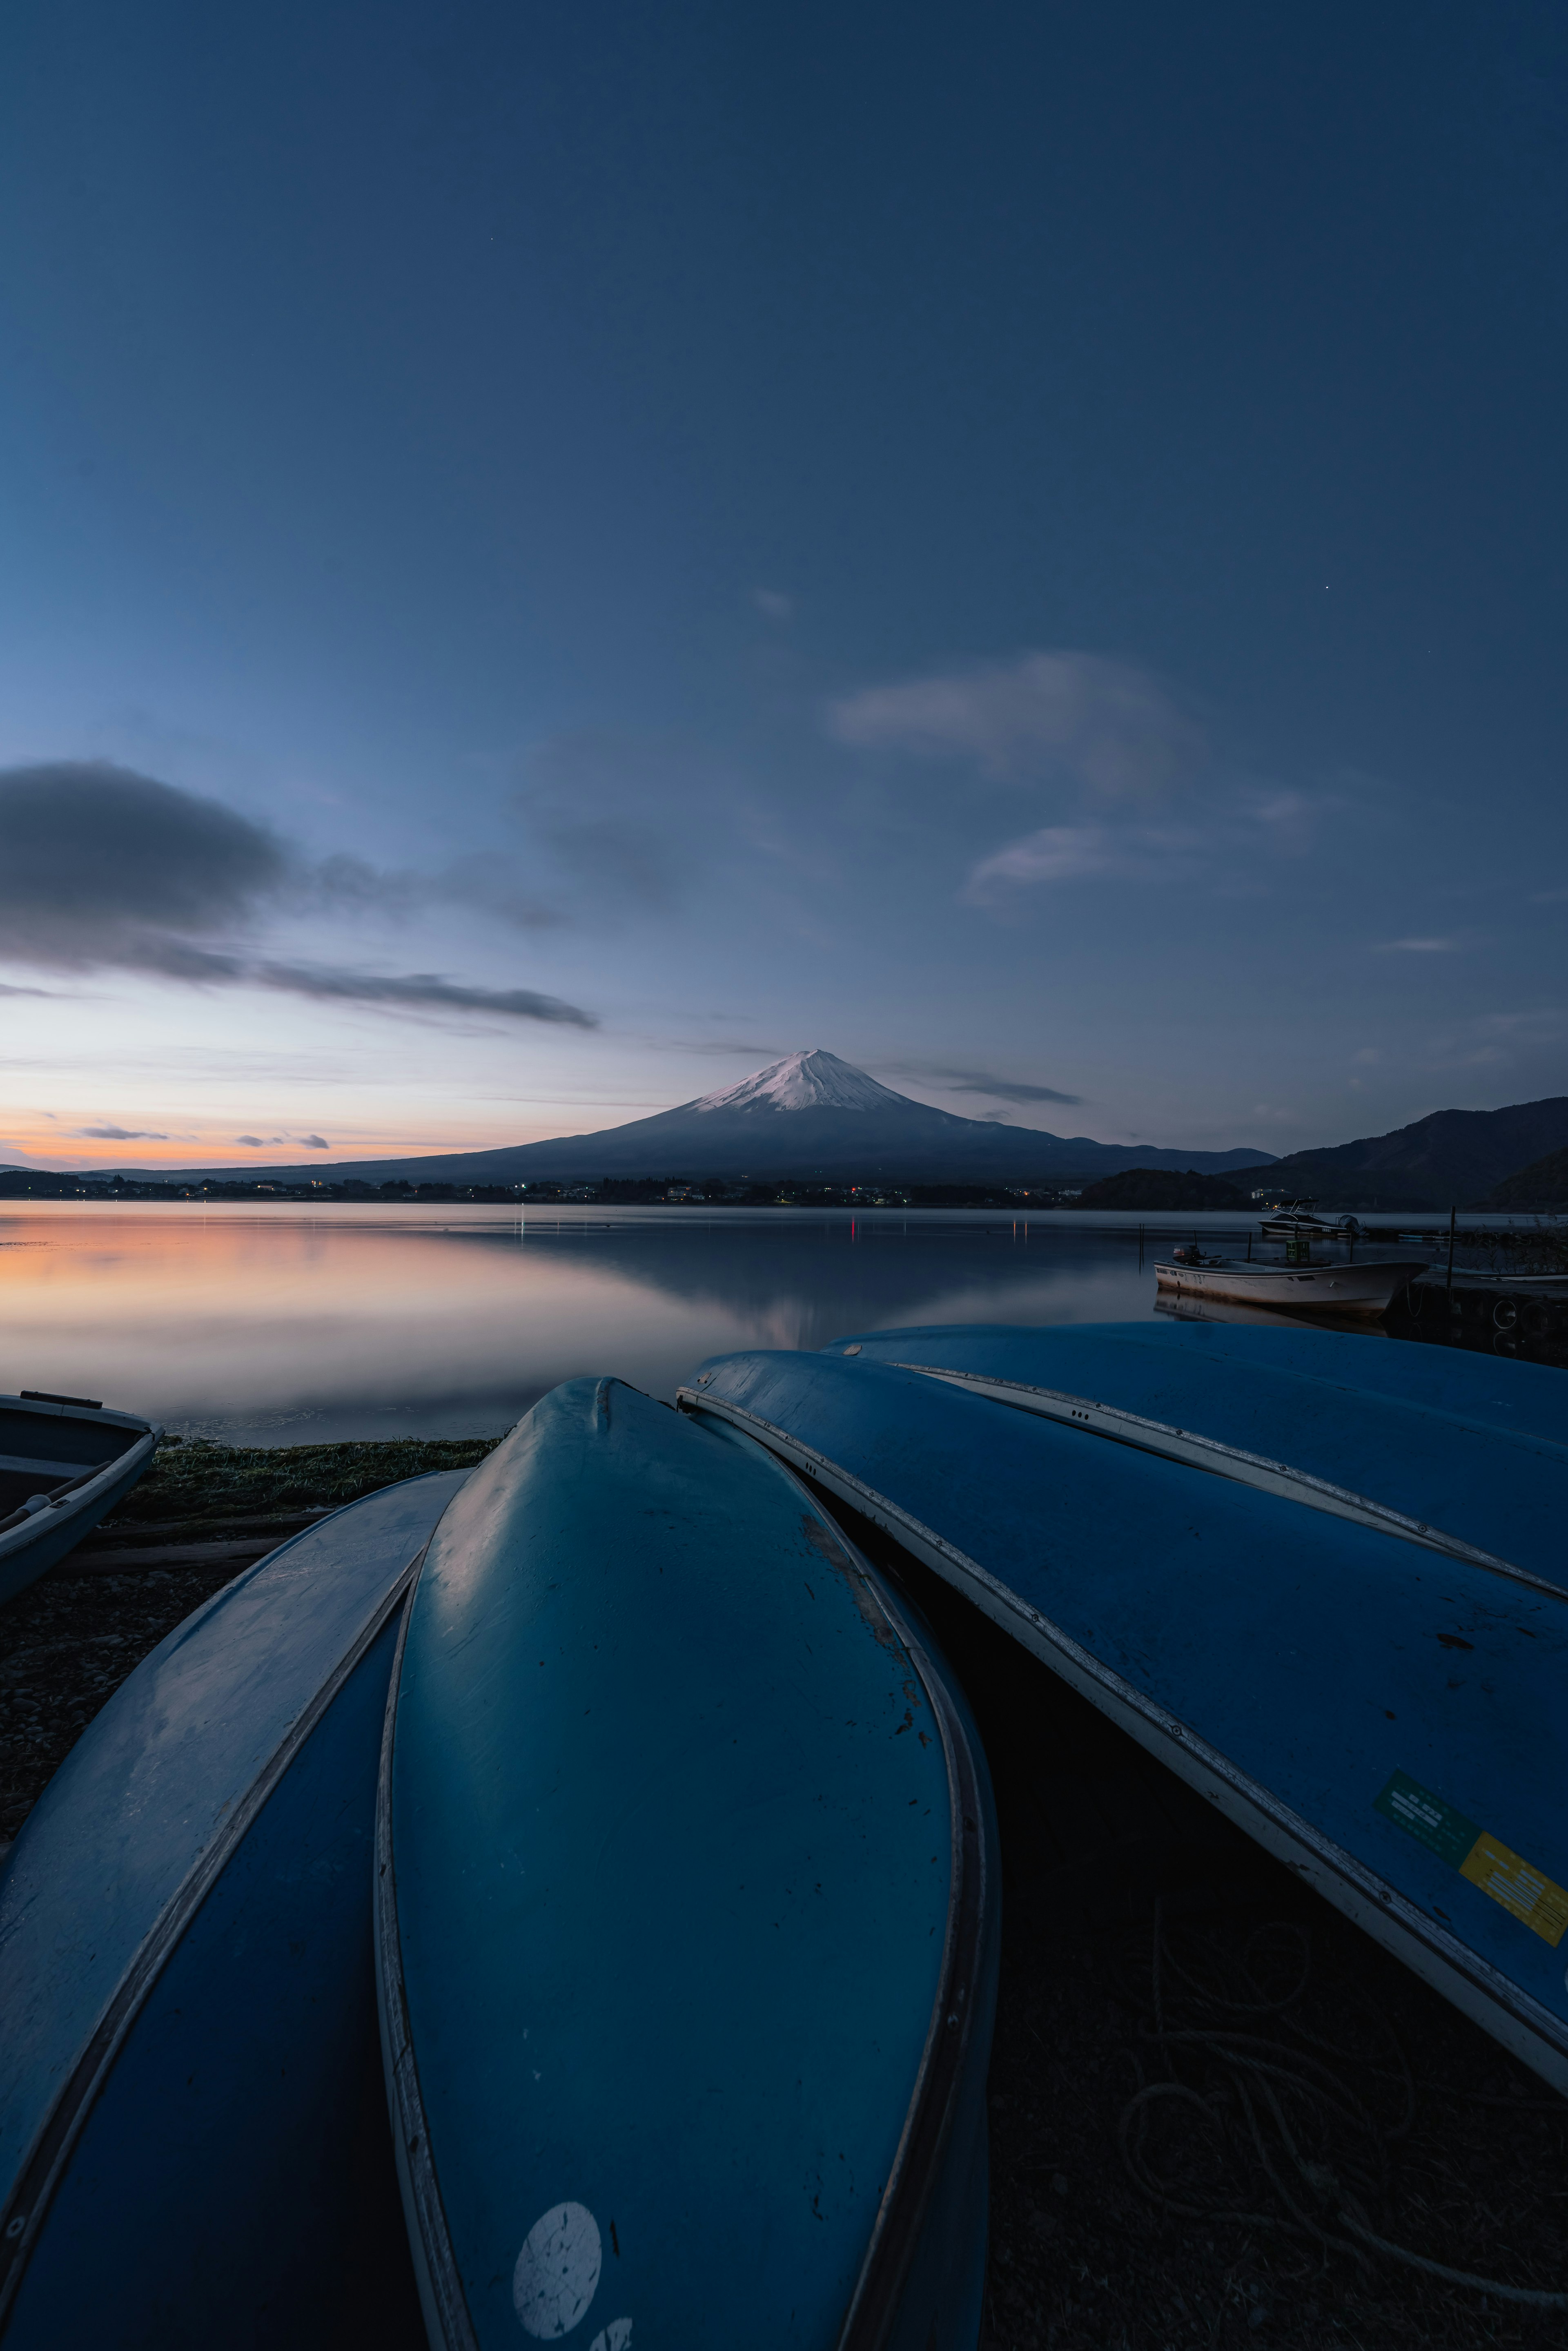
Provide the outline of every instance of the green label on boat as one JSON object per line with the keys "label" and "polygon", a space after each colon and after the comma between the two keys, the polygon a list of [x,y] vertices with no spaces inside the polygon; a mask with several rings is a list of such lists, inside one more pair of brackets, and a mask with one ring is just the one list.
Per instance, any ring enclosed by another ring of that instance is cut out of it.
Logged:
{"label": "green label on boat", "polygon": [[1568,1930],[1568,1892],[1410,1776],[1397,1771],[1375,1802],[1376,1809],[1415,1837],[1555,1949]]}
{"label": "green label on boat", "polygon": [[1402,1771],[1396,1771],[1376,1802],[1376,1809],[1438,1855],[1446,1864],[1457,1869],[1462,1865],[1481,1833],[1480,1826]]}

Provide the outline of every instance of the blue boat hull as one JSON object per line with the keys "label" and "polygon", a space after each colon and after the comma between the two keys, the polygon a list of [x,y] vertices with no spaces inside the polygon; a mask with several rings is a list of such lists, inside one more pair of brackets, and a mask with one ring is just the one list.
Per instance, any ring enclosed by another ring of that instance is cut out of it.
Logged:
{"label": "blue boat hull", "polygon": [[[1376,1345],[1357,1334],[1200,1324],[1127,1323],[1034,1329],[1016,1326],[930,1326],[850,1335],[822,1351],[830,1357],[910,1365],[985,1385],[993,1399],[1040,1410],[1054,1394],[1064,1423],[1097,1404],[1137,1416],[1136,1425],[1106,1430],[1126,1443],[1160,1447],[1161,1432],[1194,1431],[1252,1458],[1278,1463],[1554,1583],[1564,1581],[1563,1520],[1568,1484],[1568,1383],[1558,1370],[1454,1350]],[[1201,1463],[1214,1474],[1237,1474],[1238,1462],[1215,1454]]]}
{"label": "blue boat hull", "polygon": [[[869,1339],[856,1357],[750,1353],[715,1360],[682,1396],[766,1443],[950,1582],[1268,1850],[1367,1928],[1555,2086],[1568,2090],[1568,1842],[1560,1804],[1568,1755],[1561,1695],[1568,1649],[1568,1596],[1528,1572],[1487,1566],[1403,1536],[998,1402],[950,1381],[868,1360]],[[1324,1336],[1222,1332],[1226,1338],[1321,1349]],[[1183,1402],[1187,1427],[1205,1425],[1200,1365]],[[1350,1339],[1387,1381],[1389,1349]],[[939,1352],[942,1334],[923,1333],[923,1353]],[[981,1341],[955,1332],[954,1351]]]}
{"label": "blue boat hull", "polygon": [[91,1725],[26,1823],[0,1882],[0,2000],[7,2018],[2,2127],[7,2184],[0,2328],[7,2350],[68,2346],[330,2346],[368,2325],[388,2344],[418,2340],[417,2309],[401,2233],[376,2046],[370,1887],[377,1769],[390,1667],[413,1564],[464,1472],[412,1481],[340,1511],[241,1576],[152,1652]]}
{"label": "blue boat hull", "polygon": [[409,1616],[388,1725],[378,1879],[383,2033],[406,2206],[431,2344],[490,2346],[569,2335],[587,2351],[621,2351],[636,2341],[968,2351],[980,2332],[986,2222],[984,2080],[995,1991],[998,1886],[990,1790],[972,1726],[916,1625],[792,1475],[718,1422],[679,1417],[616,1381],[575,1381],[545,1398],[483,1468],[433,1541]]}

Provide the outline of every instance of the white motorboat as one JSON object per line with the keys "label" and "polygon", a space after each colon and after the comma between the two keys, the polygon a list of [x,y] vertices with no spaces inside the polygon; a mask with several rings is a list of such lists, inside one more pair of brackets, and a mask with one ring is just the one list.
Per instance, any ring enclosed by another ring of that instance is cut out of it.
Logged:
{"label": "white motorboat", "polygon": [[1343,1215],[1333,1220],[1321,1219],[1312,1213],[1315,1204],[1310,1197],[1285,1202],[1263,1219],[1260,1227],[1263,1238],[1274,1239],[1311,1238],[1355,1240],[1362,1231],[1359,1219],[1353,1215]]}
{"label": "white motorboat", "polygon": [[1173,1251],[1170,1260],[1156,1262],[1157,1288],[1186,1298],[1223,1300],[1290,1311],[1381,1317],[1397,1293],[1430,1262],[1426,1259],[1407,1258],[1367,1260],[1364,1262],[1268,1263],[1209,1256],[1195,1247]]}

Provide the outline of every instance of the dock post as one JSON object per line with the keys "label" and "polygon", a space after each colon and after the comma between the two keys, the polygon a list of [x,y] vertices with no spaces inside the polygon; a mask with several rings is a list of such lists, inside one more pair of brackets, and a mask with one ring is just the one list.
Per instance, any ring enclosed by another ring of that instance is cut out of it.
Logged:
{"label": "dock post", "polygon": [[1448,1255],[1446,1290],[1450,1298],[1453,1285],[1456,1212],[1455,1207],[1451,1205]]}

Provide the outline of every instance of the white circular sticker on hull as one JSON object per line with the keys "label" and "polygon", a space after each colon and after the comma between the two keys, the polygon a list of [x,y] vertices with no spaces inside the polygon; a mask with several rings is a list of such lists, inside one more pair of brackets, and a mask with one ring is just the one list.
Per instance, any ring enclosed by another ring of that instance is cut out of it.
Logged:
{"label": "white circular sticker on hull", "polygon": [[513,2299],[518,2320],[529,2336],[553,2341],[567,2334],[585,2316],[597,2287],[602,2260],[601,2234],[593,2214],[579,2203],[565,2202],[548,2210],[532,2225],[517,2258],[513,2279]]}

